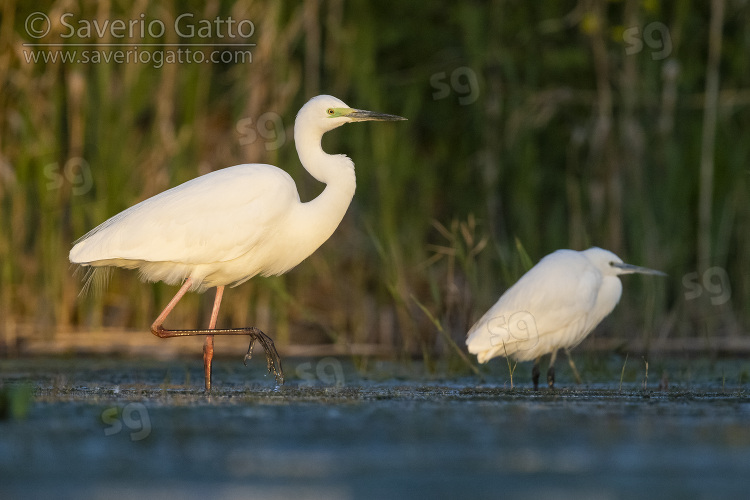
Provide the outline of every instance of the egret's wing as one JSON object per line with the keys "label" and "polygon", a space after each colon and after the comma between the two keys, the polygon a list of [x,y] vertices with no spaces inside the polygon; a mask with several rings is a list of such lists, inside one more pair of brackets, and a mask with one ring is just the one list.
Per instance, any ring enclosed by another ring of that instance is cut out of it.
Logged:
{"label": "egret's wing", "polygon": [[552,336],[567,335],[580,330],[585,325],[588,312],[595,303],[597,290],[601,282],[601,275],[580,253],[567,250],[560,250],[544,258],[512,286],[469,331],[467,342],[469,352],[480,355],[480,363],[495,356],[513,355],[520,360],[532,359],[551,350]]}
{"label": "egret's wing", "polygon": [[231,167],[213,172],[187,182],[137,204],[106,221],[78,240],[70,253],[70,261],[76,263],[89,263],[108,260],[124,260],[158,262],[165,261],[189,264],[200,264],[232,260],[247,252],[267,235],[286,214],[291,204],[300,201],[294,183],[287,173],[271,165],[249,164]]}

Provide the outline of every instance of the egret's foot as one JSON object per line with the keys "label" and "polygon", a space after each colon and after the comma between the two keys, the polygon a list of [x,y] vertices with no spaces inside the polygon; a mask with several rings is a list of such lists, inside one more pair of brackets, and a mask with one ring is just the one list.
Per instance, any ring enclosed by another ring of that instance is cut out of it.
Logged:
{"label": "egret's foot", "polygon": [[532,369],[532,377],[533,387],[535,391],[538,390],[539,380],[540,376],[540,372],[538,363],[535,363]]}
{"label": "egret's foot", "polygon": [[252,353],[255,341],[253,337],[250,342],[248,351],[244,357],[243,362],[244,365],[247,366],[247,362],[252,358]]}
{"label": "egret's foot", "polygon": [[[152,326],[152,333],[162,338],[203,335],[213,336],[218,335],[249,335],[251,339],[248,351],[244,359],[245,366],[247,364],[247,360],[251,358],[253,346],[256,340],[260,342],[266,352],[268,368],[269,373],[273,373],[278,384],[284,384],[284,378],[280,358],[275,347],[273,340],[256,327],[217,329],[175,330],[164,329],[161,325]],[[204,347],[204,368],[206,371],[206,389],[210,390],[210,362],[206,364],[206,358],[207,354]],[[213,354],[213,344],[211,347],[211,357]]]}
{"label": "egret's foot", "polygon": [[555,377],[555,371],[553,366],[550,366],[547,373],[547,381],[549,389],[554,387]]}
{"label": "egret's foot", "polygon": [[257,328],[252,328],[252,332],[250,333],[251,339],[248,350],[244,358],[243,363],[247,366],[247,361],[252,358],[252,353],[255,341],[259,341],[265,351],[267,359],[268,372],[273,374],[278,384],[283,384],[284,380],[283,371],[280,358],[274,344],[273,340]]}

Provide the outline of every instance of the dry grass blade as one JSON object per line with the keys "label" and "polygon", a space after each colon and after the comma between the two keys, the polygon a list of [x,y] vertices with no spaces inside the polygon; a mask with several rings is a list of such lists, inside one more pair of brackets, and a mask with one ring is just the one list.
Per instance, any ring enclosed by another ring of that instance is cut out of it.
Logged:
{"label": "dry grass blade", "polygon": [[410,296],[414,302],[422,311],[433,324],[448,345],[450,345],[453,349],[464,362],[476,375],[481,376],[481,375],[478,369],[463,351],[453,340],[444,329],[440,321],[413,295]]}

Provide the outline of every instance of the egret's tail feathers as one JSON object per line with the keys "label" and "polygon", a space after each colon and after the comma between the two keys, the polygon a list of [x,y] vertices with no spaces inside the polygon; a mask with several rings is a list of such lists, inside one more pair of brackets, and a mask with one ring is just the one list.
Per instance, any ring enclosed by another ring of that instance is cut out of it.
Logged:
{"label": "egret's tail feathers", "polygon": [[525,360],[527,357],[524,351],[530,347],[524,344],[526,343],[512,342],[506,343],[502,342],[498,345],[493,345],[492,347],[474,352],[470,349],[469,351],[476,355],[479,363],[487,363],[491,358],[500,357],[511,358],[518,361]]}
{"label": "egret's tail feathers", "polygon": [[501,345],[501,346],[476,353],[478,362],[483,364],[488,362],[491,359],[498,356],[507,357],[511,355],[505,347]]}
{"label": "egret's tail feathers", "polygon": [[112,268],[107,266],[102,267],[88,266],[79,266],[76,270],[74,274],[83,274],[82,280],[83,284],[78,296],[81,297],[85,296],[91,291],[93,285],[93,293],[98,297],[108,285],[111,276]]}

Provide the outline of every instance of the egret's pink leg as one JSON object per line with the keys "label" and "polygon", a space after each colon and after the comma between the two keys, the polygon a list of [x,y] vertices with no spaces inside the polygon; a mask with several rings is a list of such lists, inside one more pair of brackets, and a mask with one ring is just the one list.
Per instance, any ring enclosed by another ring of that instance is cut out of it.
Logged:
{"label": "egret's pink leg", "polygon": [[249,335],[251,339],[250,346],[244,360],[245,364],[251,356],[254,343],[258,339],[266,353],[268,370],[275,375],[278,383],[283,384],[284,380],[280,359],[272,339],[255,327],[220,329],[215,328],[224,286],[217,287],[217,291],[212,312],[209,329],[185,330],[172,330],[163,328],[163,324],[169,314],[190,287],[193,279],[187,278],[184,284],[151,326],[151,332],[161,338],[166,338],[182,336],[207,335],[204,347],[204,367],[206,382],[206,389],[210,390],[211,364],[213,353],[213,335]]}
{"label": "egret's pink leg", "polygon": [[[211,388],[211,374],[212,360],[214,349],[214,335],[207,335],[205,341],[203,350],[204,352],[205,387],[208,392]],[[213,307],[208,329],[214,331],[216,324],[224,289],[223,285],[216,287],[216,294]]]}
{"label": "egret's pink leg", "polygon": [[155,335],[163,338],[173,336],[171,335],[164,335],[168,330],[163,329],[162,325],[171,311],[188,290],[192,283],[192,279],[188,277],[183,285],[159,316],[155,320],[151,327],[151,332]]}

